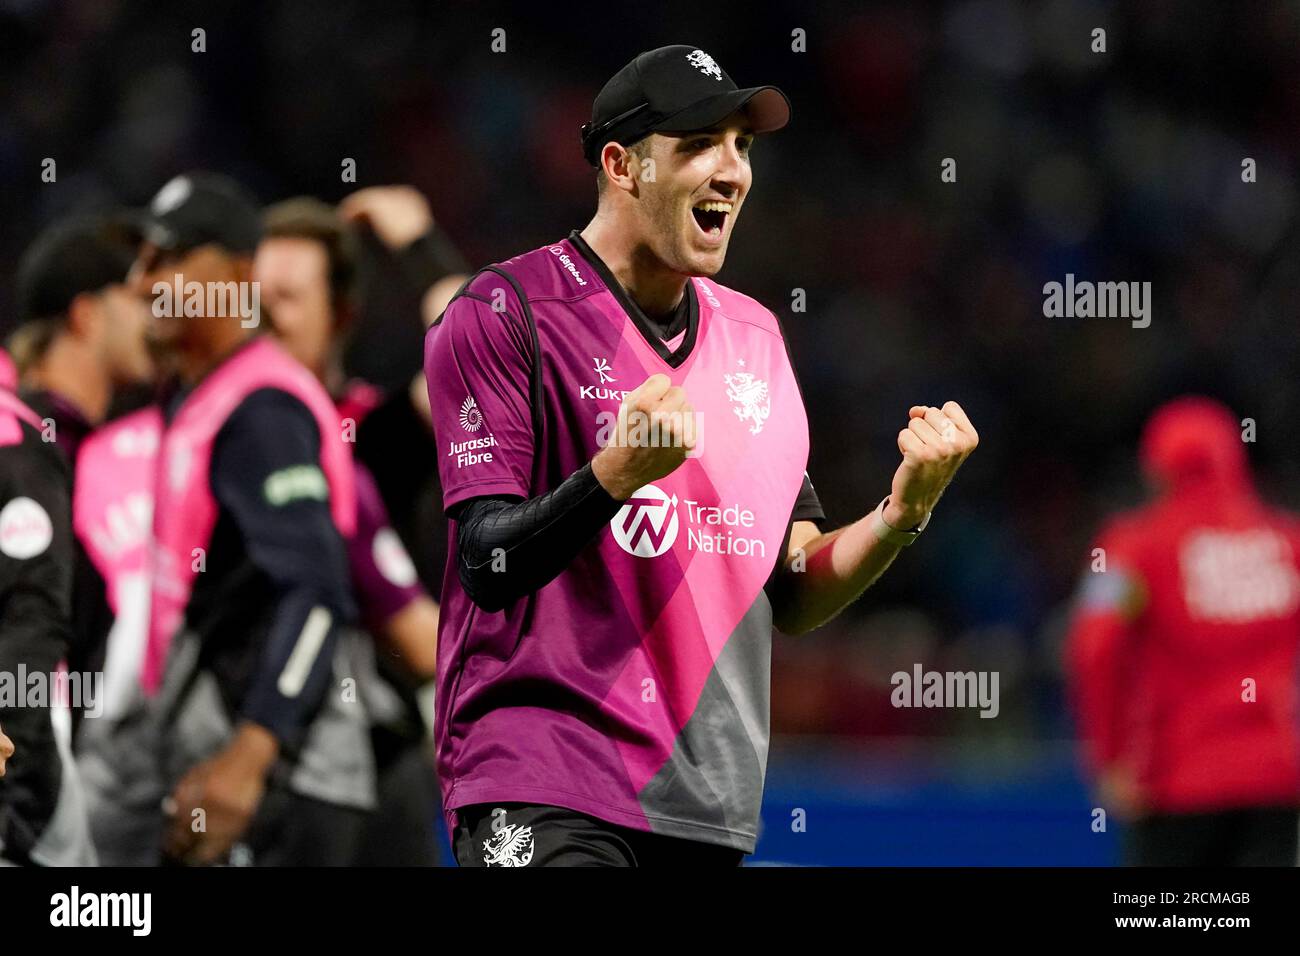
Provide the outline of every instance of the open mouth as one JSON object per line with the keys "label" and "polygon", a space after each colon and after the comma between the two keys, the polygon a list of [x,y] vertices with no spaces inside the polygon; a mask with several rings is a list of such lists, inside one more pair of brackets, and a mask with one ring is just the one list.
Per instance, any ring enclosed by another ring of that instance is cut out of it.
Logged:
{"label": "open mouth", "polygon": [[732,210],[732,203],[723,201],[706,201],[695,205],[692,209],[692,214],[698,226],[705,235],[715,238],[721,237],[728,216]]}

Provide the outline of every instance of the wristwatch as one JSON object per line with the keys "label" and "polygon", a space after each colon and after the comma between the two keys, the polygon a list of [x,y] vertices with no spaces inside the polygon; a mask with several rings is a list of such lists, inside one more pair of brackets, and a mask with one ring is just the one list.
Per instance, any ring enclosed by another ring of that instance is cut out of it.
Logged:
{"label": "wristwatch", "polygon": [[901,547],[905,547],[911,544],[926,528],[933,512],[928,512],[919,525],[910,530],[902,530],[896,529],[886,523],[883,517],[883,511],[889,501],[888,495],[871,514],[871,526],[872,530],[879,540]]}

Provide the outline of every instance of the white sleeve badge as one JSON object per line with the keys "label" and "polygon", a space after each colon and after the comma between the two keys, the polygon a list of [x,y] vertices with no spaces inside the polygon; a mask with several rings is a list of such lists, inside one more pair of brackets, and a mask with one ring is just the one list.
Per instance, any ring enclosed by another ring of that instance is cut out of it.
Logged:
{"label": "white sleeve badge", "polygon": [[0,552],[11,558],[23,560],[37,556],[45,552],[51,544],[53,532],[51,519],[43,507],[30,497],[18,497],[9,501],[0,511]]}

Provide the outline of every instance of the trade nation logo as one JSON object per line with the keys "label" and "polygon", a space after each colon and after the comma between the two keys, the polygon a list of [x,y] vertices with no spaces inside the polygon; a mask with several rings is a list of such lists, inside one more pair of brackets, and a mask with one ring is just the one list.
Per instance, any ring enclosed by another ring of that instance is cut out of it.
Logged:
{"label": "trade nation logo", "polygon": [[622,549],[635,556],[651,558],[659,556],[671,548],[677,537],[679,524],[676,495],[669,496],[652,483],[641,488],[625,501],[623,506],[610,522],[611,533]]}
{"label": "trade nation logo", "polygon": [[756,528],[756,517],[753,511],[739,504],[706,504],[689,498],[679,500],[676,494],[669,495],[656,485],[650,484],[642,487],[631,496],[610,522],[611,533],[621,548],[632,555],[645,558],[659,557],[673,547],[679,534],[679,511],[683,511],[687,530],[686,551],[714,555],[766,559],[767,547],[761,537],[748,535]]}

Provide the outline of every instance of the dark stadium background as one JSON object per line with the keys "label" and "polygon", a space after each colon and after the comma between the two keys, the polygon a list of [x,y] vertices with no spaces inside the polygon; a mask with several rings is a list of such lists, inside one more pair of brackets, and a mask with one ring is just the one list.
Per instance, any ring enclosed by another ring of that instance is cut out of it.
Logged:
{"label": "dark stadium background", "polygon": [[[594,174],[579,157],[577,131],[601,82],[639,50],[682,41],[707,49],[740,84],[780,84],[795,104],[792,125],[755,148],[755,187],[720,280],[760,298],[783,318],[812,419],[811,477],[834,523],[857,518],[886,494],[908,405],[959,399],[981,431],[981,446],[944,498],[930,529],[867,597],[819,633],[775,645],[773,702],[776,737],[758,860],[800,863],[1110,863],[1115,833],[1092,834],[1089,796],[1078,775],[1058,656],[1063,623],[1092,532],[1104,514],[1139,500],[1134,444],[1143,419],[1159,401],[1190,390],[1216,394],[1259,423],[1252,455],[1268,497],[1299,505],[1296,167],[1300,145],[1300,10],[1295,3],[1084,2],[802,3],[541,4],[321,2],[233,3],[0,0],[0,332],[13,326],[13,262],[43,222],[72,209],[145,201],[172,174],[203,166],[239,176],[265,201],[308,192],[332,201],[365,184],[414,183],[475,267],[532,248],[586,223],[594,202]],[[386,384],[400,384],[419,368],[421,333],[413,308],[376,267],[351,367]],[[998,670],[1001,714],[891,708],[889,675],[918,663],[935,670]],[[1124,319],[1044,319],[1041,288],[1071,271],[1081,279],[1152,282],[1152,325],[1136,330]],[[357,160],[357,185],[339,181],[343,157]],[[1106,28],[1108,53],[1090,52],[1092,28]],[[57,159],[57,184],[40,182],[43,158]],[[939,181],[944,157],[957,159],[957,183]],[[1241,183],[1242,158],[1257,160],[1258,182]],[[206,53],[189,51],[194,27],[206,29]],[[489,51],[495,27],[506,29],[507,53]],[[791,52],[793,29],[806,30],[808,53]],[[793,289],[806,290],[807,312],[791,311]],[[806,833],[791,830],[794,809],[806,810]]]}

